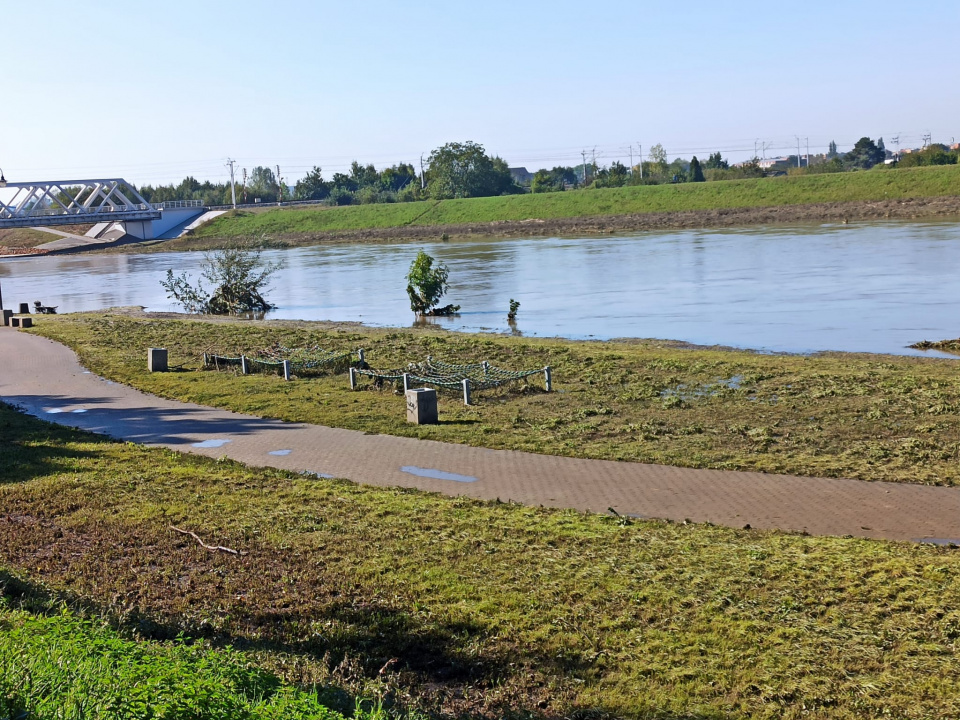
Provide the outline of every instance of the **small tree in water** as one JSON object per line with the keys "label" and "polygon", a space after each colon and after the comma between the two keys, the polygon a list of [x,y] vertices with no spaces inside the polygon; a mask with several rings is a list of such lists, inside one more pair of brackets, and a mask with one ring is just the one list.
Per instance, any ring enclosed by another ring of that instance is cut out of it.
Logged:
{"label": "small tree in water", "polygon": [[[281,267],[281,263],[266,262],[262,259],[260,250],[250,250],[239,248],[228,248],[206,254],[201,267],[201,279],[194,287],[185,273],[175,277],[172,270],[168,270],[167,277],[161,283],[168,295],[182,305],[187,312],[220,315],[265,312],[274,307],[263,296],[271,275]],[[211,293],[204,288],[203,280],[214,289]]]}
{"label": "small tree in water", "polygon": [[418,315],[430,315],[437,316],[455,314],[461,306],[450,305],[440,308],[435,307],[448,288],[449,269],[441,262],[434,267],[434,258],[421,249],[410,267],[406,278],[408,282],[407,292],[410,299],[411,309]]}

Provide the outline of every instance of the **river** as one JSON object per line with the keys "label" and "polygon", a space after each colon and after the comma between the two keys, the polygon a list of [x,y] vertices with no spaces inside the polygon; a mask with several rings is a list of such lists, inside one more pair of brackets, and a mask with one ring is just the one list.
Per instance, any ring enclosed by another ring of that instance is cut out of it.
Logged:
{"label": "river", "polygon": [[[358,321],[376,326],[409,326],[413,319],[406,296],[404,275],[420,247],[449,265],[451,289],[443,301],[462,305],[461,316],[434,321],[452,330],[577,338],[664,338],[705,345],[717,344],[764,351],[805,353],[826,350],[927,355],[905,347],[915,341],[960,337],[960,222],[885,222],[844,225],[655,232],[613,237],[479,240],[410,244],[351,244],[267,251],[263,257],[284,262],[267,297],[279,306],[268,317],[316,320]],[[0,277],[5,305],[40,300],[65,312],[100,309],[123,305],[141,305],[152,311],[178,310],[159,284],[169,269],[197,274],[203,253],[150,253],[146,254],[74,255],[17,258],[0,262]],[[521,303],[515,328],[508,326],[506,315],[511,297]]]}

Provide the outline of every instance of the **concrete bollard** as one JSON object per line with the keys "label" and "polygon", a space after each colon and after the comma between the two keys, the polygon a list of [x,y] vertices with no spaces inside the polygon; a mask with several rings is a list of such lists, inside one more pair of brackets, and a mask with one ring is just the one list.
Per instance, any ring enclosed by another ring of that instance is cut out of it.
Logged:
{"label": "concrete bollard", "polygon": [[291,362],[288,360],[283,360],[283,377],[285,381],[290,381],[292,377],[292,373]]}
{"label": "concrete bollard", "polygon": [[363,348],[359,348],[357,352],[359,364],[359,368],[366,368],[365,357],[365,352]]}
{"label": "concrete bollard", "polygon": [[546,392],[552,392],[552,371],[550,366],[546,366],[544,369],[545,384],[545,388]]}
{"label": "concrete bollard", "polygon": [[241,356],[241,371],[243,375],[247,375],[250,371],[249,368],[249,364],[248,360],[246,356]]}
{"label": "concrete bollard", "polygon": [[29,303],[19,303],[19,313],[17,314],[24,315],[30,313],[29,308]]}
{"label": "concrete bollard", "polygon": [[410,389],[405,392],[407,419],[408,423],[421,424],[438,424],[438,416],[437,394],[435,389],[423,388]]}
{"label": "concrete bollard", "polygon": [[13,315],[13,311],[4,309],[2,312],[2,322],[3,326],[9,326],[11,319]]}
{"label": "concrete bollard", "polygon": [[21,317],[19,327],[23,329],[32,327],[32,318],[28,317]]}
{"label": "concrete bollard", "polygon": [[356,368],[350,367],[349,372],[350,390],[357,390],[357,375]]}
{"label": "concrete bollard", "polygon": [[209,357],[207,353],[203,353],[203,365],[204,369],[208,368],[210,363],[209,362]]}
{"label": "concrete bollard", "polygon": [[463,397],[464,405],[471,405],[471,398],[470,383],[469,379],[465,378],[462,382],[463,392]]}
{"label": "concrete bollard", "polygon": [[20,318],[16,316],[12,316],[10,320],[10,326],[12,327],[19,328],[20,326]]}
{"label": "concrete bollard", "polygon": [[149,372],[166,372],[168,369],[168,353],[167,349],[161,348],[149,348],[148,351],[147,363]]}
{"label": "concrete bollard", "polygon": [[405,393],[410,389],[409,384],[409,376],[406,372],[402,375],[403,383],[403,389]]}

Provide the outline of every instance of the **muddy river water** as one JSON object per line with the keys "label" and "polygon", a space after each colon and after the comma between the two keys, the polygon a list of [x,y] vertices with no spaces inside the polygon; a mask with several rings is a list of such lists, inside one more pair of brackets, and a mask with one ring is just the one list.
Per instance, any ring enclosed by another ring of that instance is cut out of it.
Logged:
{"label": "muddy river water", "polygon": [[[462,305],[460,317],[436,319],[437,324],[455,330],[582,338],[661,338],[772,351],[805,352],[828,350],[918,354],[905,346],[922,339],[936,340],[960,336],[960,222],[889,223],[661,232],[612,237],[456,241],[419,244],[356,244],[264,252],[266,258],[284,262],[267,297],[278,305],[269,318],[349,320],[382,326],[409,326],[413,319],[405,292],[405,272],[420,247],[449,265],[451,289],[443,301]],[[197,275],[202,253],[152,253],[21,258],[0,261],[0,279],[5,305],[40,300],[65,312],[141,304],[154,311],[178,310],[159,284],[169,268]],[[511,297],[521,303],[514,329],[505,319]]]}

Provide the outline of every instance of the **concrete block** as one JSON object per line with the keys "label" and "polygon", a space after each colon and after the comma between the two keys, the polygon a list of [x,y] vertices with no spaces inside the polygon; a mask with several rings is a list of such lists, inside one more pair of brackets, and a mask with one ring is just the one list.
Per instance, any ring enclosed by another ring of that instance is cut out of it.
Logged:
{"label": "concrete block", "polygon": [[407,416],[407,421],[416,424],[438,424],[438,416],[437,394],[435,389],[421,388],[407,389],[405,393]]}
{"label": "concrete block", "polygon": [[28,317],[20,317],[19,320],[19,327],[23,329],[32,327],[32,318]]}
{"label": "concrete block", "polygon": [[147,363],[149,372],[166,372],[168,369],[168,351],[163,348],[149,348]]}
{"label": "concrete block", "polygon": [[11,319],[13,315],[13,311],[5,309],[2,312],[2,326],[9,326]]}
{"label": "concrete block", "polygon": [[19,328],[20,326],[20,318],[16,316],[12,316],[10,320],[10,326],[12,327]]}
{"label": "concrete block", "polygon": [[19,303],[19,312],[18,314],[22,315],[29,314],[30,312],[28,303]]}

